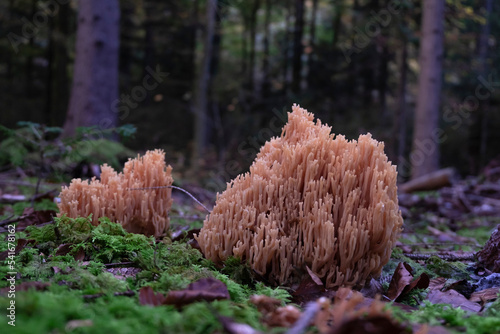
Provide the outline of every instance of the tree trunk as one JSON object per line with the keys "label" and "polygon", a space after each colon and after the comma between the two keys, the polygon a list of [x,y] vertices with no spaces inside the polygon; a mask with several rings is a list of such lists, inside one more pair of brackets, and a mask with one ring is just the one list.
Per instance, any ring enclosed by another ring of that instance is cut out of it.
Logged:
{"label": "tree trunk", "polygon": [[404,159],[406,152],[406,138],[407,128],[406,105],[406,95],[407,75],[408,65],[407,67],[408,51],[408,42],[406,36],[404,36],[402,42],[402,46],[400,64],[400,69],[399,71],[400,75],[398,89],[398,107],[395,115],[394,132],[398,134],[397,141],[394,146],[397,148],[396,153],[398,168],[398,175],[407,178],[409,174],[408,166],[404,166]]}
{"label": "tree trunk", "polygon": [[418,84],[418,96],[415,117],[415,127],[414,131],[412,152],[410,158],[412,166],[412,179],[433,172],[439,168],[439,164],[438,129],[439,112],[442,81],[443,38],[444,34],[444,14],[445,0],[424,0],[422,6],[423,10],[422,27],[422,34],[419,53],[420,69],[420,74]]}
{"label": "tree trunk", "polygon": [[310,88],[316,88],[315,81],[317,73],[316,69],[316,65],[314,57],[316,49],[316,20],[318,4],[318,0],[313,0],[312,5],[311,15],[311,19],[309,27],[310,32],[309,45],[309,51],[307,54],[308,58],[307,59],[308,70],[307,83]]}
{"label": "tree trunk", "polygon": [[270,24],[271,4],[271,0],[266,0],[265,5],[265,11],[264,34],[264,39],[263,43],[264,48],[263,53],[263,61],[262,68],[263,78],[261,91],[264,98],[268,97],[270,92],[270,72],[269,65],[270,49],[269,45],[270,35]]}
{"label": "tree trunk", "polygon": [[302,76],[302,63],[303,47],[302,42],[304,23],[304,0],[295,0],[295,16],[294,39],[294,48],[292,64],[292,89],[293,93],[297,94],[300,92]]}
{"label": "tree trunk", "polygon": [[254,0],[253,5],[251,9],[250,22],[249,20],[250,26],[250,43],[249,66],[249,71],[248,76],[249,74],[248,84],[250,92],[253,92],[254,88],[254,79],[255,51],[256,39],[257,17],[257,12],[260,6],[260,0]]}
{"label": "tree trunk", "polygon": [[289,55],[290,33],[291,11],[291,0],[285,0],[286,13],[285,20],[285,30],[283,42],[283,95],[287,96],[289,92],[288,93],[289,87]]}
{"label": "tree trunk", "polygon": [[76,54],[72,88],[68,112],[64,127],[63,136],[73,136],[77,127],[84,126],[98,126],[99,130],[103,130],[117,126],[117,115],[113,107],[114,102],[118,99],[118,63],[119,41],[119,25],[120,9],[118,0],[101,1],[97,0],[79,1],[78,26],[76,40]]}
{"label": "tree trunk", "polygon": [[205,153],[208,145],[208,129],[209,119],[207,109],[208,111],[208,84],[210,80],[210,64],[212,59],[213,47],[213,41],[215,30],[215,25],[217,5],[217,0],[208,0],[206,6],[206,25],[204,43],[204,52],[196,90],[195,113],[195,140],[193,154],[193,162],[195,169],[199,166],[199,159],[201,159]]}
{"label": "tree trunk", "polygon": [[[469,136],[468,140],[469,152],[469,172],[474,175],[478,173],[484,166],[486,158],[487,138],[488,128],[487,113],[489,105],[488,100],[483,100],[478,109],[471,112],[471,123],[469,126]],[[488,66],[487,62],[488,54],[488,41],[490,33],[490,26],[493,1],[491,0],[484,0],[484,4],[486,15],[486,21],[482,26],[478,38],[478,46],[477,65],[476,72],[478,76],[487,76]]]}

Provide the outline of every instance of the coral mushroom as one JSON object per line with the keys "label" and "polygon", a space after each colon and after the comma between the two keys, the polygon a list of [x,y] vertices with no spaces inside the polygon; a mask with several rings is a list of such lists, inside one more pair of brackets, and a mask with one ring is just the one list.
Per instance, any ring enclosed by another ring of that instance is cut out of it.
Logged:
{"label": "coral mushroom", "polygon": [[205,257],[219,264],[232,255],[248,262],[255,271],[272,282],[285,285],[300,279],[300,274],[307,265],[329,288],[345,285],[351,286],[362,285],[370,277],[378,276],[384,264],[388,262],[394,244],[402,228],[403,221],[398,206],[396,179],[396,167],[389,162],[384,152],[384,145],[368,135],[361,135],[357,141],[347,141],[344,136],[331,134],[331,128],[318,121],[313,123],[314,115],[294,104],[280,137],[273,138],[262,147],[248,173],[239,176],[228,184],[227,190],[218,195],[215,207],[206,219],[197,239]]}
{"label": "coral mushroom", "polygon": [[171,188],[157,188],[144,191],[130,190],[130,188],[163,187],[171,185],[173,181],[171,174],[172,167],[166,166],[164,152],[161,150],[147,151],[144,156],[131,159],[125,163],[123,173],[117,173],[108,165],[101,166],[101,180],[82,181],[81,179],[74,179],[68,187],[63,187],[60,196],[59,210],[61,215],[65,214],[70,217],[87,216],[92,214],[92,224],[98,224],[98,218],[106,216],[111,220],[122,224],[128,232],[159,236],[165,233],[169,227],[168,211],[172,205],[171,194]]}

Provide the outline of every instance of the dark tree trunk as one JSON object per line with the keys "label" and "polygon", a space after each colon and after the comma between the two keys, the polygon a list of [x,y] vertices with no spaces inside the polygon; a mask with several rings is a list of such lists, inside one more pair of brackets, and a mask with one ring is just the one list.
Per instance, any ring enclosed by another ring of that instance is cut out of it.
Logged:
{"label": "dark tree trunk", "polygon": [[270,93],[270,71],[269,67],[270,47],[270,26],[271,4],[271,0],[265,0],[265,11],[264,34],[264,38],[263,45],[264,43],[263,58],[263,64],[262,66],[263,78],[261,91],[264,98],[268,97]]}
{"label": "dark tree trunk", "polygon": [[120,9],[118,0],[101,1],[97,0],[88,0],[79,2],[78,22],[76,48],[76,55],[74,67],[73,83],[67,117],[65,122],[63,136],[73,136],[77,127],[84,126],[97,126],[100,131],[117,125],[117,115],[112,107],[114,103],[118,98],[118,63],[119,41],[119,25]]}
{"label": "dark tree trunk", "polygon": [[286,13],[285,22],[285,30],[283,44],[283,95],[288,95],[289,83],[289,57],[290,31],[292,11],[291,8],[291,0],[285,0]]}
{"label": "dark tree trunk", "polygon": [[403,177],[406,178],[409,174],[408,166],[403,162],[406,154],[407,126],[406,103],[406,96],[407,74],[408,68],[407,64],[408,54],[407,41],[406,37],[403,37],[399,73],[400,73],[398,89],[398,107],[395,114],[394,131],[397,135],[397,143],[393,146],[397,147],[396,154],[398,166],[398,174]]}
{"label": "dark tree trunk", "polygon": [[250,26],[249,25],[250,35],[250,44],[249,63],[248,84],[250,92],[253,92],[254,88],[254,82],[255,78],[254,77],[255,56],[255,52],[257,20],[257,13],[260,6],[260,0],[254,0],[253,5],[251,9],[251,13],[249,22]]}
{"label": "dark tree trunk", "polygon": [[309,52],[307,53],[308,57],[308,73],[307,80],[309,88],[316,88],[316,85],[314,83],[317,75],[315,58],[316,44],[316,20],[318,4],[318,0],[313,0],[312,6],[311,19],[309,27],[310,32],[309,47]]}
{"label": "dark tree trunk", "polygon": [[413,140],[412,152],[410,158],[412,165],[412,179],[433,172],[439,168],[439,149],[435,131],[438,127],[442,78],[443,41],[444,33],[444,16],[445,0],[424,0],[422,6],[423,10],[422,25],[422,32],[419,55],[420,69],[420,73],[418,83],[418,96],[415,117],[415,126]]}
{"label": "dark tree trunk", "polygon": [[304,26],[304,0],[295,0],[295,16],[294,37],[293,48],[294,48],[292,64],[292,91],[296,94],[300,93],[301,88],[302,72],[302,62],[303,48],[302,41]]}
{"label": "dark tree trunk", "polygon": [[211,74],[210,63],[211,65],[213,50],[213,40],[215,32],[215,26],[217,6],[217,0],[208,0],[206,6],[206,24],[204,40],[204,52],[196,89],[195,114],[195,140],[193,154],[193,162],[196,170],[199,166],[199,162],[206,152],[208,145],[208,128],[209,124],[208,107],[208,99],[209,85]]}
{"label": "dark tree trunk", "polygon": [[[487,99],[482,101],[478,109],[471,113],[471,123],[469,126],[469,136],[468,140],[469,152],[469,172],[473,175],[477,174],[484,166],[486,161],[487,142],[488,130],[488,116],[489,102]],[[487,60],[488,56],[488,41],[490,33],[491,14],[493,7],[493,0],[484,0],[485,11],[487,15],[485,23],[482,26],[478,38],[477,72],[478,76],[487,76],[488,68]]]}

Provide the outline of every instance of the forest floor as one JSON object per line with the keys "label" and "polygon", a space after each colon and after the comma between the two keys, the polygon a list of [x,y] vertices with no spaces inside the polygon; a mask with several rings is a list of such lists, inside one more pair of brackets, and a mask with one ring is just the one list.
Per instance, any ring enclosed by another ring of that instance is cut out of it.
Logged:
{"label": "forest floor", "polygon": [[[301,284],[290,288],[269,286],[259,281],[250,268],[236,259],[229,259],[222,269],[207,261],[197,249],[193,235],[201,226],[206,214],[201,207],[182,194],[174,192],[174,203],[170,213],[172,237],[159,239],[128,233],[119,225],[103,218],[99,226],[92,226],[88,218],[54,218],[57,208],[53,200],[60,190],[59,185],[41,183],[39,192],[44,195],[32,198],[35,179],[20,178],[13,170],[0,174],[0,262],[0,277],[1,333],[209,333],[409,333],[500,333],[500,274],[492,271],[499,266],[498,247],[500,243],[500,232],[496,232],[497,243],[484,247],[500,223],[500,181],[474,178],[434,191],[400,195],[400,204],[404,219],[404,230],[388,263],[379,278],[373,280],[359,292],[343,289],[329,292],[312,272],[306,273]],[[182,185],[196,196],[213,205],[213,198],[202,189]],[[483,250],[484,260],[478,261],[477,252]]]}

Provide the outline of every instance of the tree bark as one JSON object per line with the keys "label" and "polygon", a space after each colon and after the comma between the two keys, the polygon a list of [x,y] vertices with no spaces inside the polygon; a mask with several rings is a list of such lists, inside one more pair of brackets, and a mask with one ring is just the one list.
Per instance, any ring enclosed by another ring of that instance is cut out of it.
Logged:
{"label": "tree bark", "polygon": [[393,147],[397,147],[396,154],[398,166],[398,176],[407,177],[409,172],[403,164],[404,159],[406,152],[406,139],[407,127],[406,96],[407,76],[408,68],[407,64],[408,54],[408,42],[406,36],[403,36],[402,45],[399,74],[400,73],[398,89],[398,107],[395,115],[394,132],[398,134],[397,141]]}
{"label": "tree bark", "polygon": [[[488,122],[488,111],[489,105],[488,100],[483,100],[478,109],[471,112],[471,123],[469,126],[469,135],[468,139],[469,153],[469,172],[473,175],[477,174],[485,165],[487,144]],[[484,4],[486,16],[486,21],[481,27],[478,37],[478,45],[477,64],[476,72],[478,76],[487,76],[488,66],[487,60],[488,56],[488,41],[490,33],[491,13],[493,8],[493,0],[484,0]]]}
{"label": "tree bark", "polygon": [[254,82],[255,50],[256,40],[257,18],[257,12],[260,6],[260,0],[254,0],[253,5],[251,9],[250,22],[249,20],[250,26],[250,43],[249,66],[249,71],[248,75],[249,75],[248,83],[250,92],[253,92],[254,88]]}
{"label": "tree bark", "polygon": [[292,64],[292,89],[293,93],[297,94],[300,92],[302,76],[302,62],[303,48],[302,41],[304,26],[304,0],[295,0],[295,15],[294,38],[294,48]]}
{"label": "tree bark", "polygon": [[313,0],[312,5],[311,16],[311,20],[309,26],[310,35],[309,42],[309,51],[307,54],[307,61],[308,69],[307,82],[309,88],[316,88],[315,81],[317,73],[316,68],[316,63],[314,58],[316,49],[316,22],[317,16],[318,0]]}
{"label": "tree bark", "polygon": [[204,51],[202,63],[197,83],[195,107],[195,140],[193,154],[193,163],[195,168],[199,167],[199,159],[201,159],[206,151],[208,144],[208,98],[208,84],[210,80],[210,64],[212,59],[213,47],[213,41],[215,30],[215,25],[217,5],[217,0],[207,0],[206,17],[206,24],[204,44]]}
{"label": "tree bark", "polygon": [[118,98],[118,63],[119,41],[119,27],[120,9],[118,0],[100,1],[96,0],[79,1],[78,26],[76,40],[76,57],[74,67],[73,82],[68,112],[64,127],[63,136],[73,136],[77,127],[86,126],[98,126],[99,131],[117,126],[117,115],[112,105]]}
{"label": "tree bark", "polygon": [[269,96],[270,90],[270,70],[269,66],[270,48],[270,42],[269,44],[270,36],[270,24],[271,4],[271,0],[265,0],[265,7],[264,37],[263,46],[264,47],[263,54],[263,62],[262,67],[263,77],[261,89],[262,95],[265,98]]}
{"label": "tree bark", "polygon": [[437,134],[438,126],[442,77],[443,40],[444,32],[444,14],[445,0],[424,0],[422,6],[423,11],[422,26],[422,33],[419,56],[420,66],[420,74],[418,84],[418,96],[415,117],[415,126],[413,140],[412,152],[410,158],[412,166],[412,179],[433,172],[439,168],[439,151]]}

